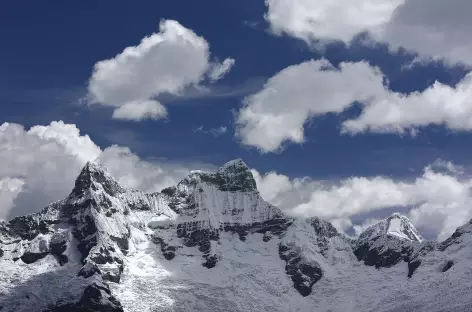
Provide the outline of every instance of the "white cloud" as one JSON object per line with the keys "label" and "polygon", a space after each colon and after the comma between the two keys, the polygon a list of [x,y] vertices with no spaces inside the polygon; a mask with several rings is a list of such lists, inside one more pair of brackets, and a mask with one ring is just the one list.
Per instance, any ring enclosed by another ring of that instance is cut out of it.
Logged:
{"label": "white cloud", "polygon": [[274,32],[279,34],[284,33],[309,42],[326,41],[342,41],[348,44],[359,34],[367,32],[373,40],[389,44],[393,49],[403,47],[410,51],[417,52],[420,56],[446,60],[452,62],[458,62],[472,65],[472,56],[469,51],[472,50],[472,43],[469,34],[472,29],[472,21],[469,14],[472,10],[472,2],[467,0],[455,0],[451,1],[435,0],[265,0],[268,10],[266,18]]}
{"label": "white cloud", "polygon": [[453,88],[438,82],[423,91],[404,94],[391,91],[384,83],[385,78],[379,69],[371,66],[366,62],[342,63],[335,69],[328,61],[323,60],[309,61],[286,68],[269,79],[261,91],[245,98],[244,104],[237,117],[237,134],[244,144],[257,147],[263,152],[271,152],[279,150],[285,141],[300,143],[304,142],[304,126],[307,121],[316,116],[332,113],[341,113],[357,101],[363,106],[360,117],[343,122],[343,131],[353,133],[369,131],[376,132],[415,132],[416,128],[433,124],[442,125],[454,130],[472,130],[472,73],[468,75]]}
{"label": "white cloud", "polygon": [[284,194],[290,192],[294,189],[292,182],[287,176],[273,172],[266,173],[263,177],[257,170],[253,169],[252,168],[251,172],[256,182],[258,189],[266,201],[278,206],[281,204],[280,198],[278,198],[280,194]]}
{"label": "white cloud", "polygon": [[221,126],[214,128],[206,129],[202,126],[199,126],[192,131],[197,132],[201,132],[205,134],[210,134],[216,137],[223,135],[226,133],[227,133],[228,128],[225,126]]}
{"label": "white cloud", "polygon": [[[396,180],[386,177],[352,177],[338,182],[316,181],[307,178],[299,179],[290,179],[286,176],[272,172],[262,175],[254,171],[256,182],[263,197],[279,206],[290,214],[308,216],[317,216],[333,222],[337,228],[345,230],[350,227],[352,217],[400,207],[411,208],[409,215],[415,225],[437,234],[439,239],[444,239],[458,227],[472,219],[472,179],[463,177],[455,166],[450,165],[450,170],[439,172],[435,170],[436,165],[425,167],[423,175],[411,180]],[[353,226],[354,231],[359,232],[372,222]]]}
{"label": "white cloud", "polygon": [[[145,161],[135,154],[132,153],[129,148],[113,145],[105,149],[98,158],[100,162],[106,166],[108,170],[117,180],[120,184],[128,188],[140,190],[146,192],[157,192],[169,186],[175,185],[190,173],[190,168],[193,164],[184,164],[174,163],[162,160],[156,160],[151,162]],[[209,165],[203,164],[197,167],[205,170]]]}
{"label": "white cloud", "polygon": [[361,234],[368,228],[373,225],[374,225],[380,221],[382,221],[379,219],[371,218],[363,221],[362,224],[354,225],[353,228],[355,235],[355,236],[359,236]]}
{"label": "white cloud", "polygon": [[212,81],[216,81],[222,79],[232,68],[235,64],[235,60],[232,58],[227,58],[220,64],[216,63],[211,69],[208,75]]}
{"label": "white cloud", "polygon": [[[84,163],[88,160],[96,158],[100,153],[100,149],[92,142],[88,136],[80,136],[79,131],[74,125],[67,125],[61,122],[54,122],[47,126],[35,126],[27,131],[19,124],[5,123],[0,126],[0,175],[0,180],[21,181],[21,189],[10,193],[12,203],[16,208],[15,213],[20,214],[40,210],[44,205],[59,199],[72,189],[74,180]],[[1,207],[0,215],[4,217],[9,215],[12,204]]]}
{"label": "white cloud", "polygon": [[103,151],[86,135],[80,135],[80,131],[76,126],[58,121],[46,126],[35,126],[28,130],[17,124],[7,123],[0,125],[0,193],[0,219],[4,219],[9,217],[38,211],[46,205],[65,197],[69,194],[73,187],[75,179],[86,162],[98,159],[107,167],[112,175],[124,186],[142,190],[148,192],[153,192],[174,184],[189,173],[191,164],[175,164],[164,160],[144,161],[124,147],[116,146],[107,147]]}
{"label": "white cloud", "polygon": [[165,107],[157,101],[153,100],[139,100],[126,103],[113,111],[112,119],[121,119],[128,120],[139,121],[143,119],[156,119],[165,118],[167,115],[167,111]]}
{"label": "white cloud", "polygon": [[308,41],[313,40],[340,40],[345,42],[349,42],[356,36],[361,33],[372,30],[379,32],[391,19],[394,12],[405,0],[265,0],[268,7],[266,18],[270,23],[273,31],[277,33],[285,33]]}
{"label": "white cloud", "polygon": [[407,0],[403,6],[399,7],[386,27],[384,32],[380,35],[379,39],[388,43],[393,47],[403,47],[412,51],[418,52],[420,56],[429,57],[436,59],[444,59],[449,62],[456,63],[464,63],[468,65],[472,65],[472,56],[470,52],[472,48],[472,41],[469,34],[472,30],[472,20],[469,13],[472,12],[472,2],[468,0],[452,0],[448,1],[438,0]]}
{"label": "white cloud", "polygon": [[5,177],[0,180],[0,207],[3,207],[0,210],[0,220],[7,218],[8,208],[4,207],[12,207],[15,199],[22,190],[23,184],[24,186],[24,181],[20,179],[16,178]]}
{"label": "white cloud", "polygon": [[143,38],[139,45],[127,47],[119,54],[113,58],[101,61],[96,63],[88,87],[91,102],[116,107],[114,118],[137,120],[144,118],[157,118],[165,115],[165,108],[153,99],[160,94],[167,93],[178,95],[187,87],[197,85],[204,79],[206,74],[210,72],[213,80],[221,79],[230,69],[234,63],[234,59],[227,59],[221,65],[210,60],[209,44],[204,38],[173,20],[163,20],[159,27],[159,32]]}
{"label": "white cloud", "polygon": [[301,144],[304,140],[304,123],[311,117],[331,112],[340,113],[353,102],[357,100],[367,100],[374,94],[381,94],[384,90],[381,73],[364,62],[354,63],[342,63],[339,70],[335,69],[327,60],[319,60],[305,62],[301,64],[287,67],[268,80],[261,91],[246,98],[244,107],[240,111],[237,118],[238,135],[244,144],[258,147],[263,152],[276,151],[286,139]]}
{"label": "white cloud", "polygon": [[457,130],[472,130],[472,73],[468,73],[455,87],[451,87],[438,82],[435,82],[432,86],[421,92],[416,92],[409,94],[403,94],[386,91],[383,96],[372,101],[365,106],[360,117],[354,120],[351,120],[344,123],[345,130],[353,133],[366,131],[381,132],[400,132],[417,127],[432,125],[445,125],[447,128]]}

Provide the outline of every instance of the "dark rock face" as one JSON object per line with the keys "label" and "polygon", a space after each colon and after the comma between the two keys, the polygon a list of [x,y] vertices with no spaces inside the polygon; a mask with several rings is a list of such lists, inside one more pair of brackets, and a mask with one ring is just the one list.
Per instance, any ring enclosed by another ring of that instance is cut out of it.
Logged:
{"label": "dark rock face", "polygon": [[[82,296],[80,300],[76,303],[72,303],[60,304],[56,306],[49,308],[43,312],[123,312],[123,308],[117,299],[112,296],[108,287],[104,285],[93,284],[86,287]],[[102,294],[105,293],[105,296]]]}
{"label": "dark rock face", "polygon": [[20,258],[24,263],[29,264],[33,263],[45,257],[50,253],[48,252],[33,253],[31,252],[25,252]]}
{"label": "dark rock face", "polygon": [[172,260],[175,256],[175,252],[177,248],[178,247],[171,246],[167,244],[163,243],[161,245],[161,251],[162,251],[164,256],[166,260]]}
{"label": "dark rock face", "polygon": [[[279,257],[286,262],[285,269],[287,275],[292,279],[295,288],[304,297],[311,294],[313,285],[321,279],[323,275],[323,273],[319,264],[313,261],[308,262],[303,259],[301,250],[297,246],[281,242],[279,245]],[[310,225],[314,230],[316,234],[315,241],[312,242],[320,248],[321,254],[326,257],[329,246],[329,239],[340,235],[331,223],[323,221],[318,218],[311,218],[309,221]],[[289,226],[292,222],[288,222]]]}
{"label": "dark rock face", "polygon": [[441,271],[444,273],[445,272],[449,270],[454,264],[455,263],[451,260],[449,260],[449,262],[448,260],[444,266]]}
{"label": "dark rock face", "polygon": [[427,241],[421,244],[421,248],[418,249],[409,257],[408,262],[408,270],[409,268],[408,277],[410,277],[411,278],[416,270],[417,269],[419,268],[422,262],[422,258],[428,254],[429,253],[437,249],[437,242]]}
{"label": "dark rock face", "polygon": [[417,260],[411,261],[408,264],[408,277],[411,278],[416,270],[416,269],[420,267],[421,263],[421,262],[418,258]]}
{"label": "dark rock face", "polygon": [[[292,220],[281,217],[278,217],[264,222],[245,225],[235,224],[223,224],[220,229],[200,228],[199,222],[188,222],[177,225],[177,236],[182,240],[182,244],[187,247],[193,247],[197,246],[205,261],[201,264],[208,268],[213,268],[218,263],[218,256],[212,252],[211,245],[211,241],[218,241],[220,236],[220,231],[236,233],[241,241],[245,241],[248,234],[255,233],[264,234],[264,241],[268,242],[272,236],[279,236],[291,225]],[[161,249],[166,258],[174,258],[176,247],[170,246],[159,237],[153,235],[152,240],[157,244],[161,244]]]}
{"label": "dark rock face", "polygon": [[270,232],[265,232],[267,233],[264,233],[263,237],[263,241],[266,242],[270,241],[272,238],[272,236]]}
{"label": "dark rock face", "polygon": [[[216,173],[202,172],[195,173],[179,183],[194,188],[198,182],[204,182],[216,186],[220,191],[237,192],[246,192],[257,191],[256,183],[251,172],[245,163],[240,159],[226,163]],[[163,190],[162,193],[170,197],[178,197],[185,194],[180,194],[174,186]]]}
{"label": "dark rock face", "polygon": [[69,215],[68,223],[74,226],[73,235],[79,242],[78,248],[81,254],[81,261],[84,261],[87,257],[91,249],[97,244],[96,237],[97,228],[94,220],[89,213],[85,213],[90,207],[97,206],[97,203],[92,199],[87,199],[79,204],[69,205],[64,208],[65,212]]}
{"label": "dark rock face", "polygon": [[373,239],[361,243],[357,242],[354,243],[354,253],[358,260],[369,266],[375,266],[377,269],[382,268],[387,268],[395,265],[402,261],[408,262],[408,277],[411,278],[422,263],[422,259],[431,252],[438,249],[438,243],[431,241],[418,242],[402,240],[392,236],[382,235],[373,238]]}
{"label": "dark rock face", "polygon": [[199,251],[202,252],[202,256],[205,261],[201,264],[208,268],[214,267],[218,261],[218,257],[212,253],[211,246],[211,241],[219,241],[219,231],[215,229],[200,229],[196,226],[190,226],[190,228],[195,228],[195,230],[189,231],[189,224],[179,224],[177,227],[177,236],[182,239],[182,242],[185,246],[190,247],[198,246]]}
{"label": "dark rock face", "polygon": [[327,222],[316,217],[311,219],[311,225],[314,229],[317,235],[316,240],[316,244],[319,246],[321,254],[326,257],[327,255],[326,253],[329,247],[329,239],[339,235],[339,234],[335,227],[331,223]]}
{"label": "dark rock face", "polygon": [[111,247],[106,248],[102,247],[99,248],[99,252],[95,253],[91,255],[91,259],[94,263],[99,264],[113,263],[116,261],[120,262],[122,260],[113,257],[113,247],[109,246]]}
{"label": "dark rock face", "polygon": [[215,229],[198,229],[198,227],[193,227],[197,230],[187,230],[188,224],[184,223],[177,226],[177,236],[182,239],[183,244],[188,247],[201,246],[206,245],[211,240],[217,241],[219,238],[219,231]]}
{"label": "dark rock face", "polygon": [[162,190],[161,193],[168,196],[169,197],[173,197],[176,193],[176,187],[174,186],[170,187],[169,187]]}
{"label": "dark rock face", "polygon": [[111,236],[110,237],[118,246],[122,252],[122,253],[126,255],[128,253],[129,245],[129,237],[125,237],[123,238]]}
{"label": "dark rock face", "polygon": [[440,244],[438,248],[439,250],[444,251],[450,246],[461,243],[463,234],[472,234],[472,220],[470,220],[469,223],[456,229],[456,231],[447,239]]}
{"label": "dark rock face", "polygon": [[119,273],[108,272],[102,273],[102,277],[104,281],[106,281],[115,283],[119,283],[121,278],[121,273],[123,272],[123,268],[121,266],[119,272]]}
{"label": "dark rock face", "polygon": [[125,191],[122,187],[106,173],[104,168],[100,165],[92,162],[88,162],[84,167],[79,175],[76,180],[74,188],[72,191],[71,196],[75,197],[79,197],[83,196],[86,191],[90,188],[94,189],[93,182],[99,183],[103,188],[108,195],[114,196]]}
{"label": "dark rock face", "polygon": [[160,237],[155,234],[154,234],[152,235],[151,236],[151,241],[157,245],[161,244],[160,245],[161,247],[161,251],[166,259],[168,260],[172,260],[175,256],[175,252],[177,248],[178,247],[172,246],[167,243]]}
{"label": "dark rock face", "polygon": [[235,225],[227,224],[223,225],[223,231],[237,233],[241,241],[245,241],[248,234],[253,233],[258,233],[262,234],[266,237],[267,241],[273,236],[280,236],[293,222],[289,219],[280,216],[264,222],[255,223],[248,225]]}
{"label": "dark rock face", "polygon": [[279,247],[279,254],[280,258],[286,262],[285,270],[287,275],[292,279],[294,287],[301,295],[305,297],[311,294],[313,285],[322,278],[323,274],[321,269],[318,264],[314,263],[306,264],[298,253],[293,251],[290,247],[280,244]]}
{"label": "dark rock face", "polygon": [[[387,268],[395,265],[401,261],[405,261],[409,262],[414,251],[413,247],[409,242],[401,241],[394,237],[385,235],[376,237],[371,240],[356,246],[354,253],[359,261],[363,261],[366,265],[378,268],[382,267]],[[375,244],[380,239],[384,240],[382,244]],[[390,245],[395,247],[390,248],[386,247]]]}
{"label": "dark rock face", "polygon": [[205,260],[206,260],[202,265],[207,268],[210,269],[215,267],[219,259],[218,259],[217,255],[211,254],[213,255],[204,255]]}
{"label": "dark rock face", "polygon": [[152,202],[153,198],[157,195],[149,194],[145,194],[147,195],[143,195],[148,199],[147,201],[140,197],[137,198],[139,199],[127,203],[130,209],[133,210],[143,211],[147,211],[151,210],[151,206],[149,204],[150,199]]}
{"label": "dark rock face", "polygon": [[18,236],[23,239],[27,240],[31,240],[35,238],[40,232],[39,227],[39,223],[38,219],[33,216],[35,215],[29,215],[25,216],[16,217],[9,222],[9,229],[10,235],[14,236]]}
{"label": "dark rock face", "polygon": [[224,191],[228,191],[233,192],[240,191],[244,192],[253,191],[257,190],[256,183],[249,169],[245,163],[240,159],[233,161],[226,164],[215,173],[214,174],[204,173],[200,175],[202,181],[218,186],[219,190]]}
{"label": "dark rock face", "polygon": [[50,253],[55,256],[56,259],[61,266],[68,262],[68,257],[62,254],[67,250],[67,242],[65,241],[58,241],[60,242],[56,242],[50,243]]}
{"label": "dark rock face", "polygon": [[77,276],[80,276],[86,278],[93,276],[95,274],[101,274],[101,273],[97,266],[93,264],[85,264],[78,273]]}
{"label": "dark rock face", "polygon": [[67,243],[66,241],[62,241],[60,242],[50,243],[50,245],[51,253],[55,255],[61,255],[67,248]]}
{"label": "dark rock face", "polygon": [[4,251],[0,248],[0,258],[4,255]]}

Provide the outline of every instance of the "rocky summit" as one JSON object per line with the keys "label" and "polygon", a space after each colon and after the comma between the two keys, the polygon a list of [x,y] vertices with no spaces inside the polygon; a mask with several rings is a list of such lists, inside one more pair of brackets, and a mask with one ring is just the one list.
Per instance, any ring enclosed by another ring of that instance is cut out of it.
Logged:
{"label": "rocky summit", "polygon": [[444,242],[426,241],[404,215],[395,214],[369,228],[355,240],[339,232],[328,222],[315,218],[296,218],[288,216],[260,196],[251,172],[242,160],[233,160],[214,172],[195,171],[179,183],[158,193],[147,194],[122,188],[99,163],[87,163],[76,179],[75,186],[68,197],[46,207],[39,212],[0,223],[0,312],[78,311],[82,312],[105,311],[113,312],[130,311],[391,311],[472,311],[472,222],[463,226]]}

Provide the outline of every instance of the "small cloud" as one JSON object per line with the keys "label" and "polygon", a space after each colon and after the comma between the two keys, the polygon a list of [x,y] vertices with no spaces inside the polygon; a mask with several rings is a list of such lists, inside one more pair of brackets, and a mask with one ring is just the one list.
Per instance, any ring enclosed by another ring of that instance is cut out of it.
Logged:
{"label": "small cloud", "polygon": [[210,134],[216,137],[220,136],[226,133],[227,132],[227,128],[226,126],[222,126],[215,128],[211,128],[207,130],[202,126],[199,126],[192,131],[195,132],[201,132],[205,134]]}
{"label": "small cloud", "polygon": [[212,67],[210,71],[209,70],[208,75],[211,81],[214,82],[221,79],[222,78],[229,72],[234,65],[236,61],[232,58],[227,58],[221,63],[215,63]]}
{"label": "small cloud", "polygon": [[465,170],[466,169],[462,166],[453,164],[452,162],[443,160],[444,159],[436,159],[432,164],[427,167],[429,170],[433,170],[437,172],[442,172],[449,173],[457,175],[461,175],[464,174]]}
{"label": "small cloud", "polygon": [[151,100],[145,100],[143,101],[135,101],[127,103],[120,107],[114,110],[112,117],[114,119],[130,120],[135,121],[140,121],[144,119],[161,119],[167,117],[167,112],[166,108],[157,101]]}
{"label": "small cloud", "polygon": [[252,29],[257,30],[266,31],[266,24],[260,21],[255,21],[243,20],[242,23],[243,25]]}

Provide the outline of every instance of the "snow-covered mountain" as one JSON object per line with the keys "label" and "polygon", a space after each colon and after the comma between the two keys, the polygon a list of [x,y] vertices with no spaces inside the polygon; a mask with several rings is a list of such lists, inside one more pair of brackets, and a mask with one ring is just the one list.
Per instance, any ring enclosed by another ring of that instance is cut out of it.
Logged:
{"label": "snow-covered mountain", "polygon": [[43,208],[41,212],[0,223],[0,312],[50,311],[107,311],[112,312],[131,311],[391,311],[472,311],[472,223],[460,227],[450,238],[441,243],[425,241],[405,216],[395,214],[369,228],[355,241],[340,233],[328,222],[315,218],[291,218],[261,198],[251,173],[242,160],[233,160],[214,173],[195,171],[175,186],[152,194],[122,188],[99,164],[89,163],[83,168],[69,197]]}

